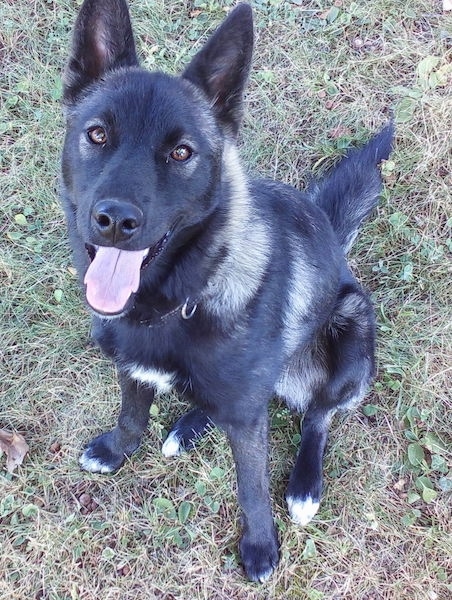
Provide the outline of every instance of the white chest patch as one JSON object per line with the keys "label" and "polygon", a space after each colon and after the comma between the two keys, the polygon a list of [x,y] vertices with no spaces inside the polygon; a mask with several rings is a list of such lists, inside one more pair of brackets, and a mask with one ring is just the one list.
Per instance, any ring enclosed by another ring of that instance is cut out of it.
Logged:
{"label": "white chest patch", "polygon": [[160,394],[169,392],[173,387],[175,379],[175,373],[168,372],[152,368],[146,368],[137,364],[132,364],[127,369],[131,378],[136,380],[143,384],[153,387],[156,393]]}

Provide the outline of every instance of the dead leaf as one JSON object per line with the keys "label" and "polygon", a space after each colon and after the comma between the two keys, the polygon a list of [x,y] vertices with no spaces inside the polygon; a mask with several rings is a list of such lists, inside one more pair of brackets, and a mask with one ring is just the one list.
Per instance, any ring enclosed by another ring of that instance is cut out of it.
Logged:
{"label": "dead leaf", "polygon": [[8,472],[12,473],[16,467],[22,464],[25,456],[29,450],[29,447],[22,435],[4,429],[0,429],[0,457],[5,452],[7,457],[6,466]]}
{"label": "dead leaf", "polygon": [[351,129],[345,126],[340,125],[338,126],[333,128],[329,131],[328,135],[333,139],[338,139],[342,137],[347,137],[351,136],[352,133]]}
{"label": "dead leaf", "polygon": [[404,490],[406,483],[406,479],[399,479],[394,485],[393,483],[393,487],[396,491],[400,491],[399,492]]}

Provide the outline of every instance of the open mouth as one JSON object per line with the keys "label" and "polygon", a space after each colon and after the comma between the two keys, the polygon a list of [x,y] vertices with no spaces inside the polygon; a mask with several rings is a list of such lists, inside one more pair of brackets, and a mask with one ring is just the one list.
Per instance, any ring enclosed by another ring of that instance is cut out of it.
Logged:
{"label": "open mouth", "polygon": [[142,262],[141,267],[141,271],[154,260],[162,251],[165,246],[167,241],[170,236],[171,232],[169,230],[157,243],[148,250]]}
{"label": "open mouth", "polygon": [[161,254],[170,236],[170,230],[155,244],[151,248],[135,251],[123,250],[113,247],[97,246],[86,244],[86,248],[91,262],[85,275],[86,297],[89,304],[96,312],[105,315],[117,315],[122,313],[131,295],[138,291],[142,271]]}

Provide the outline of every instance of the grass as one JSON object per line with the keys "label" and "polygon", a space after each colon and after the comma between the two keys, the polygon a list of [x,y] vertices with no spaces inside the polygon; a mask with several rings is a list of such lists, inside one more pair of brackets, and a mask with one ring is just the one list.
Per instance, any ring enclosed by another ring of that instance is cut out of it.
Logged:
{"label": "grass", "polygon": [[[269,583],[259,587],[244,580],[236,551],[239,531],[232,457],[222,434],[214,431],[195,453],[168,461],[158,451],[166,428],[185,407],[177,397],[165,397],[153,407],[150,428],[141,450],[113,477],[90,475],[79,471],[76,459],[85,440],[113,423],[120,393],[111,367],[89,343],[89,325],[71,265],[57,193],[58,159],[64,133],[60,107],[60,78],[77,4],[68,0],[5,1],[1,5],[0,59],[1,277],[1,426],[23,433],[31,449],[25,463],[12,475],[0,470],[0,599],[19,600],[245,599],[368,600],[447,600],[452,594],[451,494],[450,254],[452,250],[451,227],[451,16],[430,0],[351,2],[255,0],[257,42],[254,67],[247,97],[248,108],[241,140],[242,155],[252,170],[303,187],[311,171],[321,171],[350,145],[361,142],[394,112],[397,124],[397,146],[385,169],[385,191],[378,213],[359,238],[352,259],[355,270],[373,295],[378,317],[378,377],[362,409],[335,421],[325,462],[326,489],[319,516],[303,530],[290,523],[282,496],[299,437],[296,423],[281,405],[272,406],[271,468],[273,505],[282,543],[282,563]],[[177,72],[221,18],[230,2],[204,1],[167,3],[135,0],[131,3],[139,48],[146,66]]]}

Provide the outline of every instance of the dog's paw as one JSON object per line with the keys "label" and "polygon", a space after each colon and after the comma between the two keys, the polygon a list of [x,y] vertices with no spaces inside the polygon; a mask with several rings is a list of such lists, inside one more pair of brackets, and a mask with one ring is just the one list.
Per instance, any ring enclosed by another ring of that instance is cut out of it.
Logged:
{"label": "dog's paw", "polygon": [[244,535],[241,540],[240,545],[240,554],[245,572],[249,580],[257,582],[263,583],[269,579],[277,566],[279,561],[279,544],[275,533],[273,537],[266,541],[262,538],[259,542],[247,540],[248,536]]}
{"label": "dog's paw", "polygon": [[99,473],[106,474],[111,473],[119,469],[125,460],[125,455],[112,450],[111,437],[110,433],[105,433],[92,440],[85,449],[79,459],[79,463],[82,469],[94,473]]}
{"label": "dog's paw", "polygon": [[162,454],[166,457],[173,457],[178,455],[185,451],[194,449],[197,443],[209,429],[211,429],[215,426],[206,413],[196,408],[181,416],[173,426],[165,441],[162,446]]}
{"label": "dog's paw", "polygon": [[311,496],[302,499],[298,497],[287,496],[286,499],[291,519],[297,524],[303,526],[307,525],[312,520],[319,508],[319,501],[314,500]]}
{"label": "dog's paw", "polygon": [[172,431],[168,436],[162,446],[161,451],[164,457],[168,458],[178,456],[185,450],[181,443],[181,439],[176,432]]}

